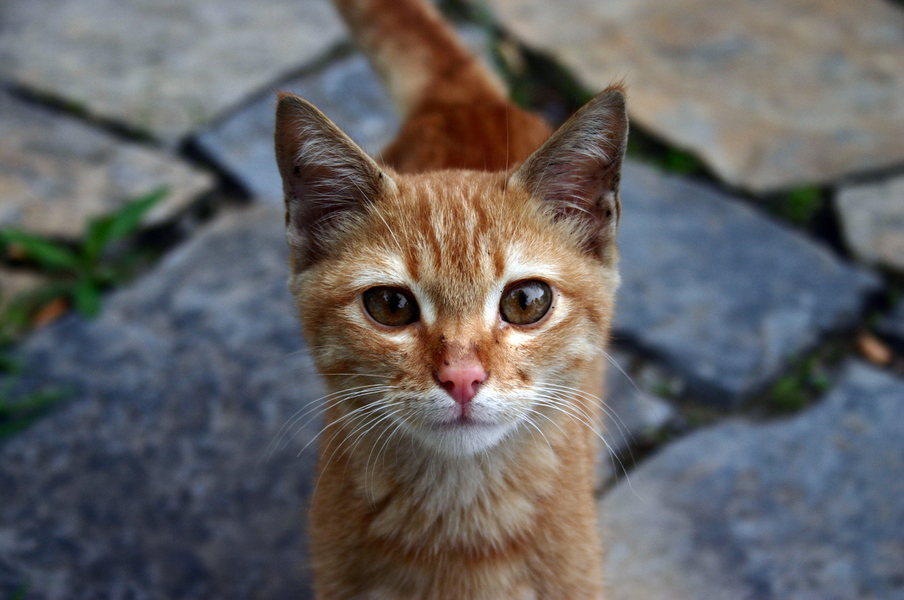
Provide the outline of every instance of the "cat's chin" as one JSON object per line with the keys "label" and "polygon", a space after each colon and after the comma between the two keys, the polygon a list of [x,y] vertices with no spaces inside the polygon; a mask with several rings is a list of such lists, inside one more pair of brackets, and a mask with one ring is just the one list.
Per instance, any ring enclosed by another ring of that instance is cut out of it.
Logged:
{"label": "cat's chin", "polygon": [[466,457],[487,451],[500,443],[513,427],[509,424],[489,423],[472,420],[456,419],[435,423],[428,428],[419,429],[411,432],[422,444],[442,455],[453,457]]}

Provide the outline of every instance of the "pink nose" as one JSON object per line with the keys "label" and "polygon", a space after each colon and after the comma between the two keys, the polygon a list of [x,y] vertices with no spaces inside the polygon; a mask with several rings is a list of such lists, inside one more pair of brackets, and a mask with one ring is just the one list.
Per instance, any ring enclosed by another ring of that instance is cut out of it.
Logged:
{"label": "pink nose", "polygon": [[451,361],[440,367],[436,374],[436,378],[457,403],[464,406],[471,401],[476,394],[478,386],[486,380],[488,376],[480,363],[476,359],[464,362]]}

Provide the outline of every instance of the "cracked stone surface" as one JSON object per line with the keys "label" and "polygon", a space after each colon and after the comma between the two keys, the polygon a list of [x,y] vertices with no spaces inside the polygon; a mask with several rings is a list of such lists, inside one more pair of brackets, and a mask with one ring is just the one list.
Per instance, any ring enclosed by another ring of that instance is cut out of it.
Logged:
{"label": "cracked stone surface", "polygon": [[164,186],[170,191],[145,218],[146,225],[156,225],[173,219],[201,195],[213,188],[214,180],[210,174],[195,168],[174,156],[134,143],[124,141],[72,118],[18,99],[0,90],[0,227],[17,227],[37,234],[70,239],[80,238],[89,219],[117,210],[130,200]]}
{"label": "cracked stone surface", "polygon": [[[29,600],[101,597],[172,599],[310,598],[304,523],[307,501],[313,486],[314,440],[319,427],[322,389],[302,343],[292,301],[285,284],[287,255],[281,209],[267,206],[229,215],[168,256],[152,273],[109,298],[100,317],[88,322],[73,315],[37,332],[22,348],[23,378],[17,391],[54,387],[67,391],[65,403],[24,431],[0,443],[0,597],[8,597],[27,581]],[[625,439],[641,434],[650,417],[631,405],[633,389],[613,375],[609,403],[628,427]]]}
{"label": "cracked stone surface", "polygon": [[173,143],[193,129],[208,122],[247,97],[289,73],[317,59],[345,37],[340,20],[327,0],[220,0],[161,0],[149,3],[136,0],[5,0],[0,6],[0,78],[64,100],[100,118],[115,121]]}
{"label": "cracked stone surface", "polygon": [[622,216],[619,233],[622,281],[614,323],[616,334],[642,346],[688,377],[698,393],[717,402],[736,403],[765,385],[784,368],[786,360],[813,346],[825,332],[854,326],[869,293],[878,289],[880,281],[875,275],[843,262],[828,249],[722,193],[686,179],[665,175],[647,166],[628,161],[622,177]]}
{"label": "cracked stone surface", "polygon": [[904,164],[904,9],[884,0],[790,0],[765,4],[757,0],[613,0],[605,2],[590,0],[489,0],[503,25],[529,45],[549,53],[571,69],[587,87],[598,91],[614,81],[624,80],[629,88],[629,107],[634,121],[677,146],[693,151],[726,182],[758,191],[835,180],[845,174]]}
{"label": "cracked stone surface", "polygon": [[901,348],[904,348],[904,301],[899,301],[895,309],[881,320],[878,327],[880,334],[888,338]]}
{"label": "cracked stone surface", "polygon": [[876,183],[843,188],[836,197],[836,202],[843,232],[846,240],[853,253],[866,262],[881,264],[894,270],[904,272],[904,175]]}
{"label": "cracked stone surface", "polygon": [[600,502],[609,549],[606,572],[614,600],[735,600],[739,598],[779,598],[786,600],[904,599],[904,592],[904,456],[904,381],[860,363],[849,364],[837,387],[817,405],[792,418],[766,423],[731,421],[693,434],[667,447],[636,470]]}
{"label": "cracked stone surface", "polygon": [[632,445],[647,442],[661,430],[677,420],[679,414],[667,401],[638,387],[626,371],[633,358],[625,352],[609,349],[611,359],[606,377],[603,411],[605,422],[602,453],[598,465],[599,485],[605,486],[622,477],[626,469],[633,467]]}

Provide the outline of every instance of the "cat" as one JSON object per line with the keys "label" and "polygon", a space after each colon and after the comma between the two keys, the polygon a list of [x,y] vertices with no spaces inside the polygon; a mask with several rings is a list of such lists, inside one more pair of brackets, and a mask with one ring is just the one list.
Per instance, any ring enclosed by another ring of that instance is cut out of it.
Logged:
{"label": "cat", "polygon": [[329,389],[309,524],[316,598],[321,599],[599,599],[605,596],[593,493],[604,360],[618,281],[616,235],[620,209],[618,188],[628,129],[623,88],[617,85],[596,96],[555,132],[540,118],[511,104],[501,81],[466,49],[432,4],[419,0],[337,0],[336,6],[380,76],[404,118],[401,130],[376,162],[309,102],[283,93],[277,105],[275,149],[285,193],[290,286],[313,359]]}

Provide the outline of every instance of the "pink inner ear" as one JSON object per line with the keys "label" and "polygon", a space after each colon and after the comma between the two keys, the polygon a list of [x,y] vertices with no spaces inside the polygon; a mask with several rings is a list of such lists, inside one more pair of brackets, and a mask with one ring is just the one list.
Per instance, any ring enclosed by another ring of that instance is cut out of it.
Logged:
{"label": "pink inner ear", "polygon": [[373,201],[379,196],[386,178],[374,161],[324,115],[311,104],[296,96],[282,95],[278,104],[275,136],[277,160],[286,193],[287,221],[287,238],[300,265],[308,265],[318,257],[330,242],[345,216],[361,209],[364,203]]}
{"label": "pink inner ear", "polygon": [[[537,196],[553,205],[555,212],[576,216],[580,213],[594,214],[596,218],[601,218],[599,203],[611,193],[617,193],[618,178],[626,143],[628,125],[623,96],[617,88],[601,94],[589,102],[567,122],[539,149],[525,162],[515,175]],[[603,206],[611,212],[614,207]]]}

